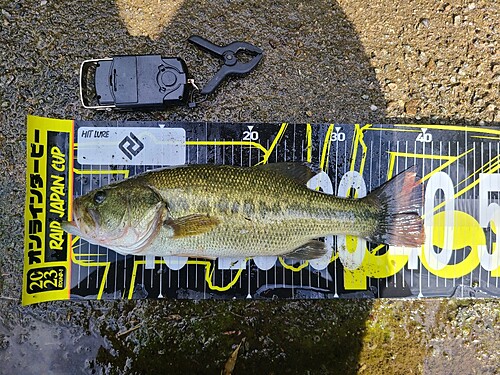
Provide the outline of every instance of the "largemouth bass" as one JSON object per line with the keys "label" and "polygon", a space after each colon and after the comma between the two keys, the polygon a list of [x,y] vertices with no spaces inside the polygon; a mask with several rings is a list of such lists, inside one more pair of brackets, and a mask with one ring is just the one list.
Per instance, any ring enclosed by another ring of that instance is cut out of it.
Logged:
{"label": "largemouth bass", "polygon": [[172,255],[210,258],[260,256],[282,256],[299,259],[312,259],[322,257],[328,251],[325,243],[317,239],[328,235],[345,234],[362,237],[373,243],[414,247],[422,245],[424,238],[422,220],[417,210],[422,207],[422,184],[416,180],[416,168],[412,167],[396,176],[365,197],[358,199],[337,197],[307,188],[305,183],[317,173],[309,165],[301,163],[277,163],[244,168],[222,165],[191,165],[150,171],[119,182],[104,186],[74,200],[73,204],[72,221],[63,223],[64,230],[91,243],[104,246],[122,254],[167,256]]}

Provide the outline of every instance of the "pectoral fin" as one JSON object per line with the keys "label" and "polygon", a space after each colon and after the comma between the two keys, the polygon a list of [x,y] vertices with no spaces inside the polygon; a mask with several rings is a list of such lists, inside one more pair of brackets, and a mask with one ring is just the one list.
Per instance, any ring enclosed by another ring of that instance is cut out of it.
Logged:
{"label": "pectoral fin", "polygon": [[163,226],[168,229],[172,231],[172,238],[178,238],[202,234],[208,232],[216,227],[220,222],[217,218],[206,215],[196,214],[186,216],[174,219],[169,219],[164,221]]}
{"label": "pectoral fin", "polygon": [[312,240],[298,248],[289,253],[283,255],[284,258],[291,258],[301,260],[307,260],[316,259],[321,257],[326,254],[327,250],[327,246],[324,242],[316,240]]}

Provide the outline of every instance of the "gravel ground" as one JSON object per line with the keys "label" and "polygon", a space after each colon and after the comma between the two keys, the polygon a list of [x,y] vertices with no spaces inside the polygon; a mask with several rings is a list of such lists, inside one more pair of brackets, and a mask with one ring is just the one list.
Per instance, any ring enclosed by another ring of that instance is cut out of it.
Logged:
{"label": "gravel ground", "polygon": [[[219,373],[235,348],[241,343],[234,373],[363,373],[498,374],[500,321],[498,300],[275,301],[263,303],[208,301],[199,302],[167,301],[50,303],[27,308],[20,307],[23,249],[23,214],[25,179],[25,120],[28,113],[51,117],[89,119],[141,119],[270,122],[280,121],[352,123],[357,122],[413,122],[496,125],[500,122],[499,1],[451,2],[423,0],[404,2],[351,0],[303,2],[184,1],[126,0],[91,2],[69,1],[0,1],[0,109],[0,196],[0,373],[149,373],[179,369],[191,373]],[[193,110],[179,108],[159,113],[102,114],[81,109],[78,98],[78,67],[83,59],[118,54],[158,53],[183,57],[201,85],[215,72],[218,62],[186,43],[191,34],[199,34],[221,45],[241,38],[264,48],[266,56],[258,69],[247,78],[230,80],[207,102]]]}

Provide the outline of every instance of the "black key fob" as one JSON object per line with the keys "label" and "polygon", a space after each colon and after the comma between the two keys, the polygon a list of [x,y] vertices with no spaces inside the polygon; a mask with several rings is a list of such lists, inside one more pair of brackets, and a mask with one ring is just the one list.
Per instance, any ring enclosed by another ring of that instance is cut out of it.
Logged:
{"label": "black key fob", "polygon": [[[171,105],[182,105],[187,103],[189,93],[186,64],[181,58],[164,58],[159,55],[127,55],[110,58],[84,61],[81,66],[80,73],[80,94],[82,103],[85,108],[96,109],[110,109],[135,110],[139,109],[152,110],[160,110]],[[94,85],[89,85],[90,81]]]}

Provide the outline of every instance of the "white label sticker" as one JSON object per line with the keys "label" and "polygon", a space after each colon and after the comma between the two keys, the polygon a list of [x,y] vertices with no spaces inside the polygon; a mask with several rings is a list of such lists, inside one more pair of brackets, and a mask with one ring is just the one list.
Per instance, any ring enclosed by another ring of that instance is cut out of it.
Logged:
{"label": "white label sticker", "polygon": [[80,127],[78,133],[77,161],[82,165],[183,165],[186,161],[186,134],[183,128],[112,127]]}

